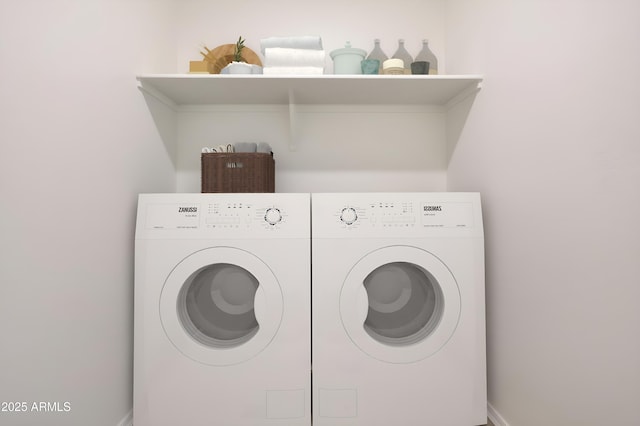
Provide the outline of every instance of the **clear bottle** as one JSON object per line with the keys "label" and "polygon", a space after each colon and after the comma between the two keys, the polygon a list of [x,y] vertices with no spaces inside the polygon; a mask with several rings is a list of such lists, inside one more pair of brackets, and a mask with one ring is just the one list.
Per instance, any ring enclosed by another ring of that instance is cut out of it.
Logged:
{"label": "clear bottle", "polygon": [[388,57],[381,48],[380,45],[380,39],[374,39],[374,48],[367,57],[366,59],[377,59],[379,62],[379,74],[382,74],[382,65],[384,61],[388,59]]}
{"label": "clear bottle", "polygon": [[437,59],[434,53],[430,49],[428,45],[428,39],[422,39],[423,46],[421,50],[416,57],[414,61],[424,61],[429,62],[429,70],[428,74],[433,75],[438,74],[438,66]]}
{"label": "clear bottle", "polygon": [[398,48],[392,57],[396,59],[402,59],[404,63],[404,69],[407,71],[404,73],[410,74],[410,67],[413,59],[409,53],[404,46],[404,39],[398,39]]}

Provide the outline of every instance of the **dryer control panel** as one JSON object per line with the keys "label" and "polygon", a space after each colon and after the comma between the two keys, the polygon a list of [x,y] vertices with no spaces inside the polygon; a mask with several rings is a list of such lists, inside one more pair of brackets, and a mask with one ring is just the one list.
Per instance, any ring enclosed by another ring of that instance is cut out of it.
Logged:
{"label": "dryer control panel", "polygon": [[204,205],[206,209],[205,214],[204,227],[211,229],[237,229],[235,230],[261,228],[275,230],[280,229],[288,224],[291,213],[288,208],[281,203],[224,202],[226,201],[217,202],[213,201]]}
{"label": "dryer control panel", "polygon": [[267,236],[274,238],[309,238],[310,230],[309,196],[304,194],[142,194],[139,199],[138,222],[135,236],[140,239],[145,235],[152,238],[261,238]]}
{"label": "dryer control panel", "polygon": [[482,227],[479,195],[474,193],[364,193],[360,194],[312,194],[312,230],[314,236],[329,237],[368,236],[372,237],[383,236],[422,236],[426,234],[473,233],[479,229],[481,234]]}

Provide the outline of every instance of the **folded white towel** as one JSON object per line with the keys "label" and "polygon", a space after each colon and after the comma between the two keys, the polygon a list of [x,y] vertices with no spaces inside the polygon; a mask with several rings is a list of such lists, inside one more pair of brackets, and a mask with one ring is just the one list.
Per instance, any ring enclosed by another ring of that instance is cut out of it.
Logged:
{"label": "folded white towel", "polygon": [[322,41],[320,36],[292,36],[290,37],[272,37],[261,39],[261,51],[264,56],[266,48],[276,47],[306,49],[322,50]]}
{"label": "folded white towel", "polygon": [[257,152],[264,153],[271,153],[272,151],[270,144],[265,142],[259,142],[257,145]]}
{"label": "folded white towel", "polygon": [[265,61],[264,66],[270,67],[287,66],[305,66],[324,67],[325,63],[325,51],[323,50],[297,49],[291,48],[267,48],[265,51]]}
{"label": "folded white towel", "polygon": [[292,67],[263,67],[263,74],[268,75],[321,75],[325,72],[323,67],[312,67],[308,66],[296,67],[290,66]]}

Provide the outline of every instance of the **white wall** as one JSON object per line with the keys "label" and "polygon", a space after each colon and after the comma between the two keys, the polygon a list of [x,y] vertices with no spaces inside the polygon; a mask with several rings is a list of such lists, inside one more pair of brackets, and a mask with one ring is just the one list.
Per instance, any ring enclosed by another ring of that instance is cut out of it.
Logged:
{"label": "white wall", "polygon": [[449,188],[482,191],[486,224],[489,401],[510,426],[640,425],[640,308],[640,144],[640,81],[637,74],[640,67],[640,4],[636,1],[519,1],[495,0],[480,2],[460,0],[448,2],[448,68],[451,73],[479,72],[485,75],[484,89],[478,95],[453,153],[448,176]]}
{"label": "white wall", "polygon": [[[135,74],[150,67],[174,72],[175,52],[170,1],[17,0],[0,2],[0,152],[0,402],[27,402],[27,412],[16,413],[0,412],[0,425],[115,425],[131,410],[132,352],[133,234],[137,192],[175,191],[175,169],[168,149],[161,140],[143,96],[136,88]],[[32,412],[33,403],[58,404],[62,412]],[[66,401],[71,411],[64,412]]]}

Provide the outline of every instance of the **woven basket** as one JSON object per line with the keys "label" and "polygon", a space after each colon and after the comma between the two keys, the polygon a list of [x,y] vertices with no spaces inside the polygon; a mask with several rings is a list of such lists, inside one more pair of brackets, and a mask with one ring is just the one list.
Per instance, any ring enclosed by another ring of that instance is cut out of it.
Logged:
{"label": "woven basket", "polygon": [[201,193],[271,193],[275,192],[275,162],[271,153],[201,153]]}

